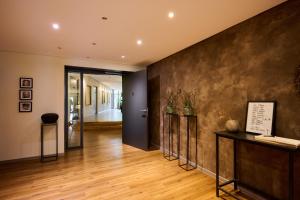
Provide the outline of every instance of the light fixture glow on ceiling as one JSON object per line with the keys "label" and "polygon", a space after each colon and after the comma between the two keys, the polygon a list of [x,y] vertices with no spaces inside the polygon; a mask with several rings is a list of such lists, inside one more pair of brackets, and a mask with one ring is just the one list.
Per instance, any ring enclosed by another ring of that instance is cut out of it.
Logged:
{"label": "light fixture glow on ceiling", "polygon": [[168,14],[168,16],[170,19],[174,18],[175,14],[174,12],[170,11]]}
{"label": "light fixture glow on ceiling", "polygon": [[60,25],[57,23],[53,23],[52,26],[52,28],[56,30],[60,29]]}
{"label": "light fixture glow on ceiling", "polygon": [[126,57],[123,55],[120,57],[123,59]]}
{"label": "light fixture glow on ceiling", "polygon": [[141,39],[138,39],[137,41],[137,45],[142,45],[142,43],[143,43]]}

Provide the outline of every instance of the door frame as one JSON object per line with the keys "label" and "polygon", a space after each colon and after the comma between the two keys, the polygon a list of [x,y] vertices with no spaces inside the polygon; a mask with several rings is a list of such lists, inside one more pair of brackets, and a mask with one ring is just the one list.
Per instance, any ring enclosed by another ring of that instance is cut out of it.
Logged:
{"label": "door frame", "polygon": [[[83,137],[83,129],[84,127],[83,122],[84,122],[83,115],[84,117],[83,106],[83,77],[85,74],[106,75],[118,75],[122,77],[124,73],[129,73],[131,72],[124,71],[110,70],[106,69],[82,67],[67,65],[65,65],[64,70],[64,140],[65,148],[64,146],[65,151],[75,149],[81,149],[84,147],[83,142],[84,138]],[[68,74],[69,72],[80,73],[80,141],[80,146],[72,147],[68,147]]]}

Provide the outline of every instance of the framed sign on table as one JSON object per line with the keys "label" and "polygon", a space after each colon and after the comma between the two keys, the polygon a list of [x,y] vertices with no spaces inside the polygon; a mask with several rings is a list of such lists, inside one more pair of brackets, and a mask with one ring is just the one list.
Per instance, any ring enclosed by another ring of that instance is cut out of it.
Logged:
{"label": "framed sign on table", "polygon": [[247,108],[246,123],[246,132],[250,133],[261,134],[267,136],[274,136],[275,130],[275,122],[276,102],[272,101],[249,101],[248,104]]}

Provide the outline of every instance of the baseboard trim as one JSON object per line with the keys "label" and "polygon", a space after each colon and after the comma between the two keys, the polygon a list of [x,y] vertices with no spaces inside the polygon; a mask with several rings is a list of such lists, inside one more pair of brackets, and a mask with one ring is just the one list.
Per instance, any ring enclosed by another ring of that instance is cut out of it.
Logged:
{"label": "baseboard trim", "polygon": [[[8,164],[21,162],[28,161],[40,160],[41,157],[39,156],[32,156],[34,157],[29,157],[16,159],[6,160],[0,161],[0,165],[4,164]],[[64,153],[59,153],[58,155],[59,157],[63,157],[64,155]]]}
{"label": "baseboard trim", "polygon": [[[258,200],[268,200],[243,187],[239,186],[238,187],[238,188],[241,192],[242,193],[251,198]],[[210,177],[214,179],[216,179],[216,173],[213,172],[208,169],[203,167],[199,165],[198,164],[196,170],[198,170],[204,174],[209,176]],[[219,180],[224,183],[225,182],[229,180],[221,176],[219,176]],[[181,158],[181,160],[186,161],[186,158]],[[163,150],[161,146],[160,150],[163,154]],[[195,166],[195,163],[193,162],[190,163],[194,166]],[[169,153],[168,149],[166,149],[165,152],[168,153]],[[178,155],[174,153],[172,155],[176,156]],[[233,183],[230,184],[228,184],[233,186]]]}
{"label": "baseboard trim", "polygon": [[241,192],[242,193],[251,198],[257,200],[267,200],[267,199],[263,197],[258,195],[259,194],[256,194],[253,192],[241,186],[238,186],[238,188]]}

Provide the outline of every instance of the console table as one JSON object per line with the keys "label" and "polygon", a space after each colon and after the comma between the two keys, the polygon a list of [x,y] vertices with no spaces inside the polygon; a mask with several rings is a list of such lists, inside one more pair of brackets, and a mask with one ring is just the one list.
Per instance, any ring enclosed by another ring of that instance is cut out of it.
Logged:
{"label": "console table", "polygon": [[[58,158],[58,126],[57,122],[55,123],[41,123],[41,162],[43,162],[47,160],[45,159],[54,158],[55,158],[56,161]],[[55,126],[56,134],[56,153],[53,155],[44,155],[44,126]]]}
{"label": "console table", "polygon": [[[236,133],[231,133],[224,131],[219,132],[215,132],[216,136],[216,196],[219,197],[219,192],[220,190],[229,195],[234,197],[234,198],[238,199],[237,197],[224,189],[222,187],[232,183],[234,184],[234,189],[236,190],[239,184],[240,185],[251,190],[252,189],[243,184],[239,182],[237,175],[237,164],[236,157],[237,141],[241,141],[258,145],[264,146],[286,152],[289,156],[288,171],[288,199],[293,200],[294,198],[294,153],[299,152],[299,148],[296,148],[267,143],[262,142],[255,139],[255,134],[249,134],[244,132]],[[219,175],[219,169],[220,165],[219,158],[219,139],[220,137],[229,139],[233,140],[233,167],[234,165],[233,174],[233,179],[226,182],[220,184]],[[262,191],[258,191],[261,195],[266,197],[269,199],[275,199],[275,198],[263,193]]]}
{"label": "console table", "polygon": [[[163,157],[170,161],[178,159],[179,153],[179,148],[178,144],[179,136],[179,129],[180,119],[178,114],[174,113],[165,113],[163,117]],[[174,144],[172,127],[172,123],[174,118],[175,118],[176,127],[177,141],[177,149],[176,156],[174,156],[174,147],[173,149]],[[165,148],[165,129],[164,131],[165,123],[165,115],[168,116],[168,129],[167,133],[168,139],[168,151],[166,155]],[[173,157],[173,160],[171,157],[172,155]]]}

